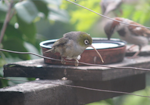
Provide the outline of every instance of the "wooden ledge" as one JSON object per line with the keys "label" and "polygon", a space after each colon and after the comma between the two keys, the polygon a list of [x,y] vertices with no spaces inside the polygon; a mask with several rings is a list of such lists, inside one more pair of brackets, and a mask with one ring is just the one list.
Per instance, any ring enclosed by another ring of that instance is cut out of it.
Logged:
{"label": "wooden ledge", "polygon": [[[46,79],[60,79],[64,77],[65,77],[70,80],[90,81],[102,81],[120,78],[144,73],[146,71],[130,69],[120,68],[112,68],[97,66],[77,66],[79,67],[72,66],[54,65],[45,64],[43,60],[44,59],[36,59],[38,60],[33,60],[17,62],[17,63],[8,64],[4,66],[4,76],[7,77],[32,77]],[[147,57],[138,57],[134,59],[130,59],[126,58],[122,62],[108,65],[108,66],[119,67],[135,67],[146,68],[150,68],[150,56],[145,56]]]}
{"label": "wooden ledge", "polygon": [[[126,92],[132,92],[146,88],[145,87],[145,72],[146,71],[121,68],[112,68],[97,66],[82,66],[76,67],[72,66],[54,65],[45,64],[43,59],[37,59],[35,60],[23,61],[15,63],[8,64],[4,66],[4,76],[7,77],[32,77],[44,79],[61,79],[65,76],[68,80],[64,81],[60,80],[46,80],[34,81],[25,83],[15,86],[2,89],[0,89],[0,103],[4,102],[3,103],[2,105],[47,105],[51,104],[54,105],[82,105],[93,102],[110,98],[121,95],[123,94],[121,94],[104,92],[100,92],[88,90],[77,88],[73,88],[60,85],[56,85],[50,83],[52,82],[54,83],[71,84],[75,86],[81,86],[98,89],[110,90]],[[124,58],[123,62],[108,65],[108,66],[119,67],[131,67],[150,68],[150,56],[143,56],[133,59]],[[57,104],[57,100],[59,100],[58,102]],[[130,53],[133,54],[134,52]]]}
{"label": "wooden ledge", "polygon": [[[0,105],[78,105],[77,103],[77,99],[73,89],[71,87],[63,86],[66,85],[71,85],[72,83],[73,82],[66,80],[68,81],[56,80],[40,80],[36,81],[28,82],[14,86],[1,89],[0,90]],[[62,85],[57,85],[57,84],[61,84]]]}

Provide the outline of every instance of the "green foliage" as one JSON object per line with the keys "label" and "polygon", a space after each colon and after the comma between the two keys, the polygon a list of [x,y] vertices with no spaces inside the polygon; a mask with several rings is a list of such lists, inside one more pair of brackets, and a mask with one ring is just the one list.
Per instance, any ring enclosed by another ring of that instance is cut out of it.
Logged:
{"label": "green foliage", "polygon": [[[35,52],[40,51],[39,42],[45,39],[44,38],[44,37],[49,38],[57,38],[62,36],[62,33],[65,33],[69,31],[75,31],[73,30],[82,31],[89,31],[101,17],[94,13],[83,8],[77,6],[66,1],[67,0],[60,1],[62,0],[27,0],[19,2],[15,2],[13,8],[11,12],[15,11],[13,16],[7,27],[3,40],[2,45],[1,43],[0,48],[2,48],[19,51],[30,51]],[[134,4],[131,4],[125,3],[121,6],[122,10],[122,14],[123,13],[121,17],[128,18],[144,25],[150,26],[150,13],[149,15],[150,7],[150,0],[138,0],[138,2]],[[118,97],[111,99],[105,100],[98,102],[87,104],[90,105],[141,105],[141,104],[145,105],[149,105],[150,101],[148,98],[142,98],[142,97],[126,95],[127,96]],[[0,67],[2,67],[8,61],[13,62],[17,61],[21,59],[26,60],[32,58],[32,56],[26,55],[21,55],[9,53],[0,52]],[[72,1],[84,6],[95,11],[99,13],[101,13],[101,9],[99,4],[101,0],[72,0]],[[0,2],[0,30],[2,29],[2,25],[3,25],[8,8],[8,6],[4,3],[6,2]],[[19,82],[5,80],[1,80],[0,83],[4,86],[12,85]],[[144,90],[140,90],[142,91],[135,92],[135,94],[148,95],[150,95],[150,87],[148,87]],[[15,23],[19,25],[19,27],[14,27]],[[2,68],[1,68],[0,72],[0,76],[2,76]],[[24,78],[20,80],[28,80]],[[115,11],[118,13],[119,15],[119,11]],[[35,80],[33,79],[28,79],[31,80]],[[99,27],[102,28],[104,27]]]}
{"label": "green foliage", "polygon": [[[45,38],[38,34],[37,29],[36,23],[42,19],[49,21],[53,21],[60,20],[58,21],[68,22],[69,18],[67,12],[64,10],[59,9],[60,3],[61,5],[61,0],[18,0],[14,0],[14,2],[11,9],[10,16],[11,19],[7,25],[4,36],[0,45],[0,48],[2,48],[10,50],[25,52],[29,52],[30,51],[34,53],[40,53],[40,49],[39,44]],[[0,67],[1,67],[9,61],[13,62],[21,60],[28,60],[32,58],[36,58],[31,55],[21,54],[17,54],[5,52],[0,52]],[[0,31],[1,33],[4,22],[6,18],[6,15],[8,11],[8,6],[4,1],[0,1]],[[15,83],[17,82],[9,82],[6,80],[2,81],[1,79],[1,83],[3,87],[4,86],[10,85]],[[2,76],[2,68],[0,71],[0,76]],[[8,0],[9,3],[12,0]]]}
{"label": "green foliage", "polygon": [[2,11],[6,12],[8,9],[7,5],[1,2],[0,3],[0,11]]}
{"label": "green foliage", "polygon": [[99,102],[91,103],[86,105],[114,105],[113,100],[114,99],[106,99],[108,100],[103,100]]}
{"label": "green foliage", "polygon": [[16,3],[14,7],[16,11],[19,18],[20,18],[25,22],[29,24],[30,23],[36,18],[38,14],[38,10],[34,4],[34,3],[29,0],[25,1],[24,1]]}
{"label": "green foliage", "polygon": [[51,11],[48,18],[51,20],[55,20],[63,22],[69,23],[69,18],[68,13],[64,10],[62,10],[58,8],[57,9],[55,8],[50,8]]}
{"label": "green foliage", "polygon": [[[86,31],[90,29],[91,27],[96,21],[99,17],[98,15],[94,13],[83,8],[79,7],[64,0],[63,3],[64,4],[60,7],[66,9],[69,11],[71,18],[70,23],[73,25],[75,25],[76,30],[81,31]],[[99,7],[100,0],[79,0],[75,2],[77,3],[99,13],[100,13],[100,5]],[[75,1],[73,0],[72,0],[73,2]]]}
{"label": "green foliage", "polygon": [[[150,99],[146,97],[135,96],[131,95],[124,95],[122,96],[121,96],[105,100],[99,101],[101,102],[96,102],[88,104],[85,105],[149,105],[150,101]],[[150,87],[148,86],[147,85],[146,89],[135,92],[133,93],[136,94],[146,96],[150,96]]]}
{"label": "green foliage", "polygon": [[123,14],[122,17],[131,19],[132,20],[144,25],[145,23],[149,21],[150,15],[149,13],[150,9],[150,0],[138,0],[140,1],[136,1],[138,2],[134,4],[123,4],[122,6],[123,10]]}
{"label": "green foliage", "polygon": [[25,33],[25,37],[26,41],[27,41],[34,44],[36,35],[36,28],[34,23],[33,22],[31,23],[27,23],[21,19],[17,16],[17,20],[19,25],[19,29],[24,35]]}
{"label": "green foliage", "polygon": [[46,5],[45,7],[46,3],[42,1],[37,1],[33,0],[33,2],[37,8],[39,12],[45,13],[44,14],[46,18],[47,18],[47,17],[49,13],[49,9]]}

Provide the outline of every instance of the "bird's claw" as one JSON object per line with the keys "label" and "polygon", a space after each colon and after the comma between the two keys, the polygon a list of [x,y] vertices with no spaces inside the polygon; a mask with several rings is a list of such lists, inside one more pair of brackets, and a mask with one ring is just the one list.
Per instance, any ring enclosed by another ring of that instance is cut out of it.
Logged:
{"label": "bird's claw", "polygon": [[132,52],[134,50],[130,49],[126,49],[126,52]]}
{"label": "bird's claw", "polygon": [[126,58],[131,59],[132,59],[140,57],[138,56],[133,56],[129,57]]}
{"label": "bird's claw", "polygon": [[75,61],[75,66],[78,66],[79,62],[76,58]]}
{"label": "bird's claw", "polygon": [[64,58],[61,58],[61,62],[62,64],[66,64],[66,60],[65,62]]}
{"label": "bird's claw", "polygon": [[132,52],[134,47],[137,45],[132,45],[128,48],[127,48],[126,52]]}

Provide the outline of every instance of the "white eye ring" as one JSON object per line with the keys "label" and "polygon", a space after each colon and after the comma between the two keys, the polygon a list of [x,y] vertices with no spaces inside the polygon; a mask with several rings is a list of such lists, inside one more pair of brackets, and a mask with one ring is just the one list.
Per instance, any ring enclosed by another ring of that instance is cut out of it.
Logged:
{"label": "white eye ring", "polygon": [[84,42],[86,45],[90,43],[89,42],[88,40],[84,40]]}

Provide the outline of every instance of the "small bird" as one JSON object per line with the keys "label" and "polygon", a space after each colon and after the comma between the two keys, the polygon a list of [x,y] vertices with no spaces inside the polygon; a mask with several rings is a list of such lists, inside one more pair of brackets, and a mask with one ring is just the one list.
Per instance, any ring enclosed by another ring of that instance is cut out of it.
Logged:
{"label": "small bird", "polygon": [[78,66],[79,61],[77,61],[81,58],[80,56],[87,47],[92,47],[97,52],[100,57],[103,63],[103,60],[101,56],[95,48],[91,45],[92,43],[92,39],[89,34],[88,34],[84,32],[76,31],[72,31],[74,32],[69,32],[64,34],[63,37],[56,41],[53,45],[51,49],[46,51],[47,52],[52,51],[50,52],[56,53],[54,52],[59,52],[61,57],[61,63],[64,64],[66,63],[64,59],[65,58],[70,60],[73,59],[75,60],[75,66]]}
{"label": "small bird", "polygon": [[[139,51],[134,54],[133,57],[133,58],[137,56],[140,52],[143,46],[148,45],[150,38],[150,30],[144,27],[142,27],[144,26],[128,19],[117,17],[116,18],[112,18],[114,19],[112,20],[107,21],[104,27],[104,30],[107,36],[107,37],[109,41],[111,37],[114,32],[114,31],[118,31],[117,32],[122,40],[124,40],[129,43],[136,45],[140,46],[139,47]],[[121,21],[123,23],[120,23]],[[119,20],[120,22],[118,22]],[[118,21],[115,21],[116,20]],[[123,24],[124,23],[126,24]]]}
{"label": "small bird", "polygon": [[119,8],[123,1],[124,0],[101,0],[100,6],[101,6],[103,16],[104,15],[106,15],[110,12],[118,8]]}

